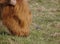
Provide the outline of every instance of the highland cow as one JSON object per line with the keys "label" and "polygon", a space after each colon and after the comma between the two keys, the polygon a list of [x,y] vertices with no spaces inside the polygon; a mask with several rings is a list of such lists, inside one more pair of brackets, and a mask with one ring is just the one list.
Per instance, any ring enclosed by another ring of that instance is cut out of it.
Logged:
{"label": "highland cow", "polygon": [[13,35],[22,36],[28,36],[30,32],[29,33],[30,29],[29,30],[32,19],[32,17],[28,4],[29,3],[25,0],[0,0],[0,5],[2,5],[2,13],[1,11],[2,14],[1,15],[3,24],[4,24]]}

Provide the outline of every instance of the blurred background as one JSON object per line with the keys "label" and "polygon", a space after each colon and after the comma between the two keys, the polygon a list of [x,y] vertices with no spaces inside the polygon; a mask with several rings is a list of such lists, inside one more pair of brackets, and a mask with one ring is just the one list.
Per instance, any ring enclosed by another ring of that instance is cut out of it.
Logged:
{"label": "blurred background", "polygon": [[33,19],[30,29],[30,35],[29,36],[25,38],[26,37],[21,37],[9,35],[5,32],[9,32],[5,29],[7,29],[2,23],[1,19],[0,22],[0,44],[60,44],[60,0],[29,0],[29,4],[32,14],[32,18],[33,16],[32,21]]}

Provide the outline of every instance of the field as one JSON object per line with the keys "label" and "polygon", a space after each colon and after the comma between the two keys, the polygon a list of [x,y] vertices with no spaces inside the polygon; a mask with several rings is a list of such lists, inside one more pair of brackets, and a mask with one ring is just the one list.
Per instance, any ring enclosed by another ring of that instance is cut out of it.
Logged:
{"label": "field", "polygon": [[30,8],[32,12],[32,19],[33,19],[30,29],[30,35],[27,37],[21,37],[9,35],[6,33],[8,31],[6,29],[2,24],[0,19],[0,44],[60,44],[60,0],[30,0],[29,2]]}

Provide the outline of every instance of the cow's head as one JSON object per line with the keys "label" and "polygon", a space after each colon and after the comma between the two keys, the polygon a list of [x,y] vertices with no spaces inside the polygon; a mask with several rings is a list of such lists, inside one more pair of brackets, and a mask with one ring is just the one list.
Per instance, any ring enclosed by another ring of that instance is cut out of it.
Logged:
{"label": "cow's head", "polygon": [[9,5],[15,6],[16,4],[16,0],[0,0],[0,4],[4,5],[8,5],[11,6]]}

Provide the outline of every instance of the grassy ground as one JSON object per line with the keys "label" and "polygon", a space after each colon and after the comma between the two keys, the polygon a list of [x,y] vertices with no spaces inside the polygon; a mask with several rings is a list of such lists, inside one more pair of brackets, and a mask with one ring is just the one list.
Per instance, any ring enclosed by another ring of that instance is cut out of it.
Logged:
{"label": "grassy ground", "polygon": [[[30,36],[25,38],[26,37],[20,37],[8,35],[6,33],[5,36],[3,32],[3,34],[0,34],[0,44],[60,44],[60,0],[30,0],[29,4],[30,2],[30,7],[33,15],[33,19],[31,27],[31,31],[30,29],[31,33],[30,31]],[[2,32],[6,31],[2,24],[0,24],[0,29],[1,31],[0,32]]]}

